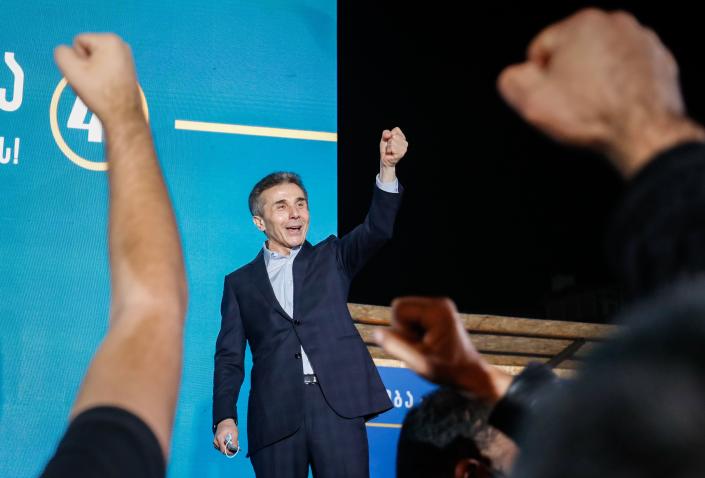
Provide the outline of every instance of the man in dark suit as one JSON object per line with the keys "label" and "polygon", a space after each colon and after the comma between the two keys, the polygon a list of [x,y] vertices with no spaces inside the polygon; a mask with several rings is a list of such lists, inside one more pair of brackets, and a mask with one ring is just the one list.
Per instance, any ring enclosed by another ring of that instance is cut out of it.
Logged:
{"label": "man in dark suit", "polygon": [[340,239],[331,236],[314,247],[305,240],[309,222],[307,194],[299,176],[292,173],[272,173],[258,182],[250,193],[249,204],[255,226],[266,235],[267,240],[255,260],[226,276],[221,309],[222,317],[221,329],[216,343],[213,404],[214,446],[229,456],[227,442],[238,443],[236,403],[243,377],[245,344],[249,342],[253,358],[248,413],[249,455],[258,478],[306,478],[310,464],[315,476],[336,478],[369,476],[365,420],[390,408],[391,403],[366,347],[355,328],[347,307],[347,298],[351,280],[364,264],[391,236],[401,197],[395,171],[396,164],[406,153],[407,143],[400,128],[390,131],[384,131],[380,143],[380,170],[370,209],[364,223]]}

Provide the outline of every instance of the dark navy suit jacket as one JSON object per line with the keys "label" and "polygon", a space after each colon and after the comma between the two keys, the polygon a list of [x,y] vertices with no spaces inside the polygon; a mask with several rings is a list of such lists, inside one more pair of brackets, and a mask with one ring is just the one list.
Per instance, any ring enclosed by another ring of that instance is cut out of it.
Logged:
{"label": "dark navy suit jacket", "polygon": [[246,341],[250,344],[253,360],[248,408],[248,437],[250,454],[295,432],[303,422],[303,375],[300,349],[302,345],[313,367],[326,400],[333,410],[343,417],[370,417],[390,409],[392,405],[369,353],[354,325],[347,306],[347,299],[351,280],[369,258],[391,237],[394,223],[401,199],[401,193],[387,193],[375,187],[371,206],[364,223],[340,239],[332,236],[314,246],[305,242],[293,263],[294,291],[294,319],[288,316],[276,299],[267,273],[262,251],[248,264],[226,276],[221,309],[222,318],[221,329],[216,342],[213,405],[213,425],[228,417],[237,418],[236,402],[244,376],[244,356]]}

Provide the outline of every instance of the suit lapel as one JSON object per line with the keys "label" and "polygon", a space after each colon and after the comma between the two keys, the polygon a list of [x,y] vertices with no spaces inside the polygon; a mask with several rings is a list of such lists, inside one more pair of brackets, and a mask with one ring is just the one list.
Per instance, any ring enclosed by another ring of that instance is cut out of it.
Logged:
{"label": "suit lapel", "polygon": [[301,249],[294,260],[293,269],[294,293],[294,316],[300,319],[304,291],[303,288],[307,274],[307,272],[310,262],[312,246],[308,241],[305,241]]}
{"label": "suit lapel", "polygon": [[[292,319],[281,306],[274,293],[267,271],[263,254],[263,250],[261,250],[253,262],[253,267],[254,283],[261,293],[267,303],[273,304],[275,310],[286,319],[291,321]],[[298,261],[298,255],[296,259]]]}

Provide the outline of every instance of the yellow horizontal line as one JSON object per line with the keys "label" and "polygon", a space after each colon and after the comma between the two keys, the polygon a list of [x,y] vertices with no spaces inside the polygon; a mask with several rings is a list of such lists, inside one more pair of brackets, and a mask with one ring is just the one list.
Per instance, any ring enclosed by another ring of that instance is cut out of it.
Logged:
{"label": "yellow horizontal line", "polygon": [[401,428],[402,426],[401,424],[385,423],[373,423],[369,422],[365,424],[369,427],[373,427],[392,428]]}
{"label": "yellow horizontal line", "polygon": [[274,128],[242,125],[218,123],[182,120],[176,119],[174,127],[178,130],[186,130],[207,132],[259,136],[322,141],[337,142],[337,133],[317,131]]}
{"label": "yellow horizontal line", "polygon": [[373,360],[376,366],[386,367],[391,368],[407,368],[405,364],[401,361],[393,359],[374,358]]}

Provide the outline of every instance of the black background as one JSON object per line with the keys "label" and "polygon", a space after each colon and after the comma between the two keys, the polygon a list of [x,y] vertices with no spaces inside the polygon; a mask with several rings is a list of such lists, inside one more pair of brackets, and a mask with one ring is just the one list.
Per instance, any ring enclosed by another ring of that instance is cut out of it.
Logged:
{"label": "black background", "polygon": [[[395,296],[414,294],[450,296],[461,311],[540,318],[604,322],[620,305],[620,290],[606,262],[604,236],[610,216],[625,186],[602,157],[556,144],[521,121],[500,99],[494,83],[503,67],[523,60],[528,43],[542,28],[589,4],[582,2],[495,2],[490,6],[465,2],[350,1],[339,2],[339,161],[339,234],[344,234],[364,219],[378,167],[378,143],[382,129],[401,126],[411,147],[396,171],[406,190],[394,240],[360,273],[353,285],[349,301],[387,306]],[[690,115],[699,120],[704,117],[705,37],[695,7],[684,2],[596,2],[593,6],[631,11],[644,24],[654,29],[674,54],[681,67],[681,81]]]}

